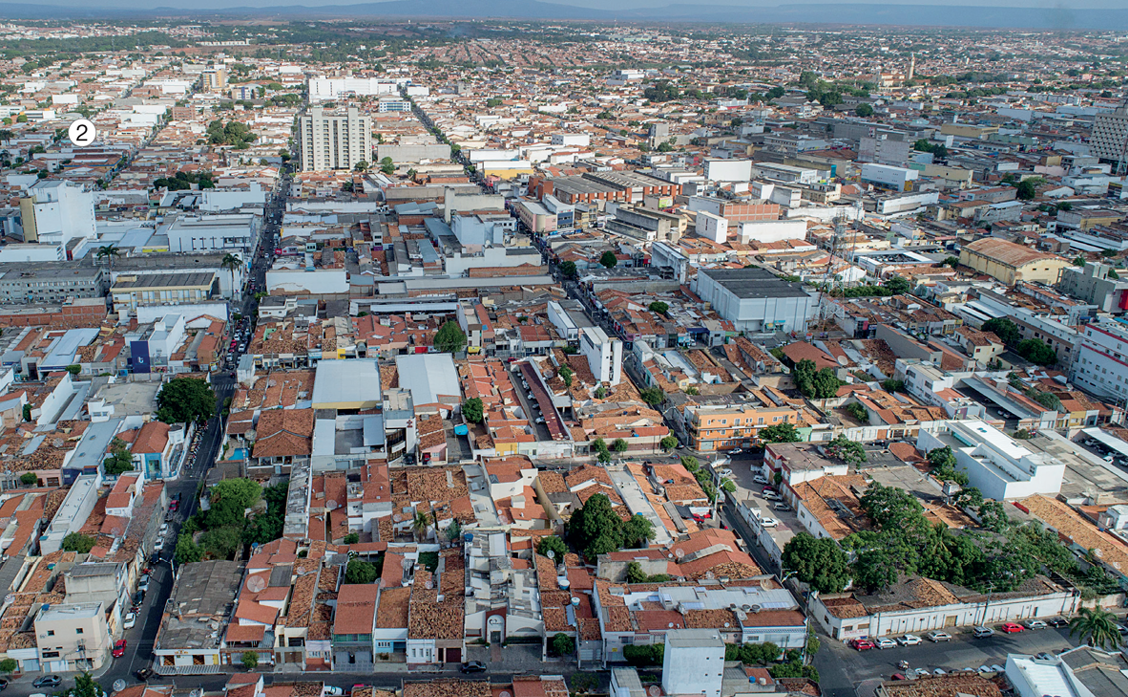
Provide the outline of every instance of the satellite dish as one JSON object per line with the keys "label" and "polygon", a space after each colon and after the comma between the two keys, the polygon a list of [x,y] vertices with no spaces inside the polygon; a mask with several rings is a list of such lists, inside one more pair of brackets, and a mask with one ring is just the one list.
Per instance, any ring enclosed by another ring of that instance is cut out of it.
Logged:
{"label": "satellite dish", "polygon": [[196,688],[189,693],[189,697],[202,697],[204,691],[200,688]]}
{"label": "satellite dish", "polygon": [[254,594],[262,591],[266,588],[266,580],[259,575],[252,575],[247,582],[247,589]]}
{"label": "satellite dish", "polygon": [[397,513],[392,516],[394,522],[398,523],[403,521],[403,519],[401,515]]}
{"label": "satellite dish", "polygon": [[125,689],[127,685],[123,679],[116,679],[112,685],[112,689],[115,693]]}
{"label": "satellite dish", "polygon": [[433,581],[429,578],[425,583],[425,588],[428,589],[433,589]]}
{"label": "satellite dish", "polygon": [[548,550],[547,553],[548,558],[552,560],[554,560],[556,556],[556,554],[554,550]]}
{"label": "satellite dish", "polygon": [[676,548],[675,551],[675,555],[678,559],[682,559],[685,555],[685,554],[684,550],[680,548]]}
{"label": "satellite dish", "polygon": [[115,526],[111,531],[111,533],[114,537],[119,538],[121,537],[123,532],[121,528]]}
{"label": "satellite dish", "polygon": [[648,688],[647,693],[652,697],[660,697],[662,691],[660,687],[656,685],[652,685],[652,686]]}
{"label": "satellite dish", "polygon": [[326,503],[326,508],[331,511],[335,510],[340,506],[336,500],[331,499]]}

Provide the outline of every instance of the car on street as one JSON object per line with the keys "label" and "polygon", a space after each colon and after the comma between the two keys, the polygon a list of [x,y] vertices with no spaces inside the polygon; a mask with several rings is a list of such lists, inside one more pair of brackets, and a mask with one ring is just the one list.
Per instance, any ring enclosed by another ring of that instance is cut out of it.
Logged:
{"label": "car on street", "polygon": [[976,638],[986,638],[994,635],[995,631],[989,627],[981,626],[977,626],[973,628],[973,636]]}
{"label": "car on street", "polygon": [[129,629],[133,628],[136,624],[137,615],[133,612],[128,612],[123,621],[123,629]]}
{"label": "car on street", "polygon": [[767,491],[762,494],[763,498],[768,501],[783,501],[782,497],[772,491]]}
{"label": "car on street", "polygon": [[727,451],[727,454],[731,456],[732,455],[736,455],[740,454],[744,451],[740,448],[736,448],[731,450]]}
{"label": "car on street", "polygon": [[148,574],[143,574],[139,582],[138,589],[143,592],[147,592],[149,586],[150,578]]}
{"label": "car on street", "polygon": [[981,665],[978,669],[977,673],[988,673],[992,672],[991,668],[989,666],[985,665]]}
{"label": "car on street", "polygon": [[933,674],[937,676],[942,676],[947,674],[948,673],[944,670],[940,668],[936,668],[935,670],[934,668]]}
{"label": "car on street", "polygon": [[891,675],[891,679],[895,681],[904,681],[910,679],[906,675],[899,673],[895,673]]}
{"label": "car on street", "polygon": [[1060,628],[1065,627],[1069,624],[1067,620],[1063,618],[1059,617],[1055,617],[1048,621],[1049,627]]}
{"label": "car on street", "polygon": [[124,656],[127,644],[127,641],[124,639],[120,639],[115,643],[111,653],[114,658],[116,658]]}
{"label": "car on street", "polygon": [[1045,621],[1034,619],[1028,620],[1025,624],[1026,628],[1031,630],[1040,629],[1044,629],[1048,627],[1047,623]]}
{"label": "car on street", "polygon": [[902,637],[898,639],[899,643],[904,646],[913,646],[921,644],[923,642],[919,636],[911,634],[907,634]]}
{"label": "car on street", "polygon": [[0,678],[0,692],[8,687],[9,682],[7,678]]}
{"label": "car on street", "polygon": [[1003,624],[1000,628],[1002,632],[1010,634],[1011,633],[1019,633],[1024,631],[1024,627],[1016,623],[1008,622]]}
{"label": "car on street", "polygon": [[487,669],[485,664],[481,661],[471,661],[461,664],[460,669],[462,673],[472,673],[485,672]]}
{"label": "car on street", "polygon": [[929,640],[933,642],[946,642],[952,639],[951,635],[943,631],[938,630],[930,632],[926,635]]}
{"label": "car on street", "polygon": [[343,697],[344,693],[343,688],[332,686],[325,685],[323,694],[327,697]]}
{"label": "car on street", "polygon": [[922,668],[918,668],[913,672],[918,676],[926,676],[930,675],[929,670]]}
{"label": "car on street", "polygon": [[733,478],[734,474],[733,470],[727,468],[719,471],[719,476],[723,478]]}
{"label": "car on street", "polygon": [[174,500],[170,502],[168,511],[172,512],[176,512],[177,511],[179,506],[179,502],[175,500]]}
{"label": "car on street", "polygon": [[773,508],[778,511],[785,512],[789,512],[792,510],[788,504],[781,502],[774,504]]}
{"label": "car on street", "polygon": [[767,528],[778,527],[778,521],[772,518],[766,518],[761,518],[760,522],[761,526]]}
{"label": "car on street", "polygon": [[1004,667],[998,664],[991,664],[990,669],[994,672],[998,673],[1002,673],[1005,671]]}
{"label": "car on street", "polygon": [[883,649],[896,648],[897,645],[896,641],[888,637],[881,637],[876,640],[875,643],[878,649]]}
{"label": "car on street", "polygon": [[1054,659],[1052,655],[1046,652],[1040,652],[1034,657],[1041,660],[1049,660]]}
{"label": "car on street", "polygon": [[756,475],[752,478],[755,484],[765,485],[769,484],[769,480],[761,475]]}
{"label": "car on street", "polygon": [[62,680],[60,676],[56,675],[46,675],[40,677],[33,681],[32,686],[36,688],[55,687],[61,685]]}
{"label": "car on street", "polygon": [[863,638],[851,639],[850,646],[856,650],[861,651],[877,648],[874,642],[868,639]]}

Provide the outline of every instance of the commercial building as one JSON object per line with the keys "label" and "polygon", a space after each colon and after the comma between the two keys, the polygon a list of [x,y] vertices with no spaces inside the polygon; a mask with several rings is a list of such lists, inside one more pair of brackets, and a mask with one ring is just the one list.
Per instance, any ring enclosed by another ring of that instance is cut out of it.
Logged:
{"label": "commercial building", "polygon": [[1121,321],[1106,320],[1087,325],[1080,334],[1070,372],[1070,380],[1083,389],[1100,396],[1120,400],[1128,395],[1128,329],[1128,325]]}
{"label": "commercial building", "polygon": [[76,262],[44,262],[18,264],[0,274],[0,304],[11,304],[61,303],[70,298],[101,298],[105,296],[105,277],[102,268]]}
{"label": "commercial building", "polygon": [[707,181],[722,182],[747,182],[751,179],[752,160],[716,159],[706,159],[704,163],[704,175]]}
{"label": "commercial building", "polygon": [[130,311],[134,312],[141,306],[190,304],[205,302],[218,290],[215,272],[208,271],[196,273],[183,272],[145,275],[119,275],[111,288],[111,296],[115,312]]}
{"label": "commercial building", "polygon": [[83,185],[64,181],[40,181],[27,190],[29,195],[20,200],[20,210],[25,242],[33,243],[66,245],[69,240],[79,238],[93,238],[95,234],[94,193],[86,190]]}
{"label": "commercial building", "polygon": [[728,235],[728,227],[729,223],[727,219],[706,211],[699,211],[697,215],[696,226],[696,230],[698,235],[706,238],[718,244],[723,244],[727,241]]}
{"label": "commercial building", "polygon": [[216,250],[232,250],[249,251],[256,246],[262,222],[260,216],[249,213],[229,213],[221,214],[179,216],[159,227],[156,234],[166,236],[168,241],[168,251],[176,253]]}
{"label": "commercial building", "polygon": [[618,385],[621,381],[622,353],[623,345],[622,341],[616,338],[609,338],[603,330],[596,326],[582,328],[579,334],[580,351],[586,358],[590,369],[597,382],[605,382],[613,386]]}
{"label": "commercial building", "polygon": [[338,169],[352,170],[359,161],[370,161],[372,151],[371,136],[371,117],[361,116],[358,108],[350,107],[343,113],[326,113],[322,107],[316,106],[298,118],[298,136],[297,141],[302,171],[318,171]]}
{"label": "commercial building", "polygon": [[376,361],[363,359],[321,361],[317,365],[311,406],[315,409],[333,409],[355,411],[382,407],[382,399],[380,373]]}
{"label": "commercial building", "polygon": [[153,669],[160,674],[191,674],[215,672],[221,664],[220,652],[225,629],[235,612],[235,603],[242,580],[244,568],[241,563],[230,561],[204,561],[180,566],[153,648]]}
{"label": "commercial building", "polygon": [[1100,113],[1095,115],[1090,144],[1092,151],[1097,157],[1114,165],[1114,174],[1122,173],[1128,166],[1128,106],[1122,106],[1111,113]]}
{"label": "commercial building", "polygon": [[333,78],[318,76],[308,78],[308,88],[309,102],[314,103],[325,101],[333,101],[345,96],[375,96],[396,94],[396,82],[384,81],[374,78],[357,78],[353,77]]}
{"label": "commercial building", "polygon": [[725,645],[718,631],[707,629],[676,629],[666,632],[663,659],[662,688],[667,695],[702,695],[706,697],[720,697],[724,671]]}
{"label": "commercial building", "polygon": [[860,177],[861,181],[871,183],[897,191],[909,191],[912,187],[912,182],[918,178],[919,174],[917,170],[873,163],[867,163],[862,166]]}
{"label": "commercial building", "polygon": [[984,497],[1001,501],[1007,499],[1024,498],[1037,494],[1056,495],[1060,490],[1067,465],[1048,453],[1034,451],[992,426],[977,420],[948,422],[949,430],[946,434],[931,433],[923,430],[919,432],[916,445],[921,452],[949,446],[956,458],[958,468],[968,475],[970,484],[978,488]]}
{"label": "commercial building", "polygon": [[1025,246],[1004,240],[989,237],[977,240],[963,247],[960,253],[960,264],[993,277],[1008,285],[1013,285],[1018,281],[1034,281],[1052,285],[1057,283],[1063,269],[1071,264],[1068,260],[1049,253],[1040,252]]}
{"label": "commercial building", "polygon": [[723,404],[693,405],[685,406],[683,417],[690,440],[689,447],[702,453],[750,446],[759,430],[766,427],[789,423],[800,426],[798,411],[789,407]]}
{"label": "commercial building", "polygon": [[759,332],[786,331],[804,332],[817,311],[818,293],[806,291],[802,284],[783,281],[765,269],[753,268],[749,269],[702,269],[697,275],[695,291],[702,300],[709,303],[725,319],[732,322],[737,331]]}
{"label": "commercial building", "polygon": [[102,602],[73,604],[42,605],[35,617],[34,626],[41,670],[46,673],[98,670],[110,657],[111,642],[106,619],[106,613]]}

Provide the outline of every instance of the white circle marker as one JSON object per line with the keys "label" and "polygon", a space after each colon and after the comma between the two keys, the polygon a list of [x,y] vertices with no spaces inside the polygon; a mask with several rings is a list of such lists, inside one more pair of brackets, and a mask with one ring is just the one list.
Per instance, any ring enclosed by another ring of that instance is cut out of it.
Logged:
{"label": "white circle marker", "polygon": [[87,146],[93,143],[97,134],[96,126],[90,121],[86,119],[78,119],[71,123],[68,129],[68,135],[71,142],[77,146]]}

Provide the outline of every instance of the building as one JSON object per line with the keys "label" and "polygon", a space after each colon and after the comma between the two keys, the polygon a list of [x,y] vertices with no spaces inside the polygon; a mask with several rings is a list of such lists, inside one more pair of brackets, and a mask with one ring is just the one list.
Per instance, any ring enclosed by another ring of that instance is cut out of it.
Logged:
{"label": "building", "polygon": [[1110,277],[1108,272],[1113,269],[1108,265],[1100,263],[1087,263],[1084,267],[1068,266],[1063,268],[1063,272],[1057,286],[1057,290],[1096,307],[1098,312],[1117,314],[1123,314],[1128,307],[1128,281]]}
{"label": "building", "polygon": [[718,631],[707,629],[676,629],[666,632],[663,659],[662,688],[667,695],[702,695],[706,697],[720,697],[724,671],[725,645]]}
{"label": "building", "polygon": [[235,605],[243,575],[244,565],[233,561],[207,561],[187,564],[180,566],[153,648],[153,669],[160,674],[191,674],[216,671],[221,664],[221,648],[225,628],[234,615]]}
{"label": "building", "polygon": [[110,289],[114,312],[136,312],[138,307],[171,305],[192,304],[205,302],[219,291],[215,272],[183,272],[147,275],[119,275]]}
{"label": "building", "polygon": [[759,332],[803,332],[817,311],[818,293],[805,290],[802,284],[786,282],[761,267],[741,269],[703,269],[697,274],[695,291],[702,300],[709,303],[725,319],[732,322],[736,331]]}
{"label": "building", "polygon": [[582,328],[579,334],[580,351],[586,358],[590,369],[596,381],[602,383],[608,383],[612,386],[618,385],[621,381],[622,353],[623,345],[622,341],[616,338],[609,338],[603,330],[596,326]]}
{"label": "building", "polygon": [[985,498],[1001,501],[1008,499],[1025,498],[1037,494],[1055,495],[1060,491],[1066,467],[1064,463],[1048,453],[1035,451],[1006,435],[996,428],[978,420],[950,421],[948,433],[938,434],[920,430],[915,446],[922,452],[949,446],[956,458],[957,468],[967,473],[971,485],[977,487]]}
{"label": "building", "polygon": [[102,268],[76,262],[44,262],[18,264],[0,274],[0,304],[24,304],[61,303],[71,298],[104,298],[106,277]]}
{"label": "building", "polygon": [[67,181],[50,181],[44,180],[33,185],[28,191],[29,195],[20,200],[20,210],[25,242],[66,245],[71,239],[95,238],[94,192],[85,190],[85,186]]}
{"label": "building", "polygon": [[1099,113],[1095,115],[1090,142],[1091,150],[1097,157],[1114,165],[1114,174],[1122,174],[1128,167],[1128,105],[1124,105],[1110,113]]}
{"label": "building", "polygon": [[752,160],[716,159],[706,159],[704,163],[704,176],[708,181],[721,182],[747,182],[751,179]]}
{"label": "building", "polygon": [[34,626],[41,670],[46,673],[97,670],[109,659],[112,646],[106,619],[106,612],[102,602],[74,604],[43,605],[35,615]]}
{"label": "building", "polygon": [[912,187],[912,183],[918,178],[919,174],[918,170],[873,163],[867,163],[862,166],[860,177],[861,181],[875,184],[896,191],[909,191]]}
{"label": "building", "polygon": [[755,405],[723,404],[710,404],[706,405],[690,404],[684,408],[684,419],[690,440],[689,447],[700,452],[708,452],[750,446],[759,430],[765,427],[789,423],[800,426],[799,414],[794,408],[783,406],[760,407]]}
{"label": "building", "polygon": [[1069,379],[1079,387],[1100,396],[1118,399],[1128,396],[1128,354],[1125,350],[1128,346],[1128,324],[1117,320],[1106,320],[1101,322],[1088,324],[1081,333],[1075,351]]}
{"label": "building", "polygon": [[[257,245],[258,234],[262,223],[260,216],[248,213],[178,216],[158,228],[158,233],[168,237],[168,251],[176,253],[215,250],[234,250],[249,251]],[[229,272],[224,268],[224,275]]]}
{"label": "building", "polygon": [[375,96],[395,94],[397,86],[395,82],[380,80],[376,78],[358,78],[354,77],[332,78],[319,76],[308,78],[308,89],[309,99],[311,103],[326,101],[333,101],[343,97],[352,96]]}
{"label": "building", "polygon": [[1096,694],[1105,697],[1125,697],[1128,693],[1128,683],[1123,676],[1128,675],[1128,660],[1121,651],[1111,652],[1089,646],[1079,646],[1055,655],[1038,657],[1018,654],[1009,654],[1005,669],[1007,680],[1019,697],[1041,697],[1050,694],[1061,697],[1089,697]]}
{"label": "building", "polygon": [[309,112],[299,116],[297,141],[302,171],[318,171],[338,169],[352,170],[358,162],[369,161],[372,152],[371,135],[372,126],[370,116],[361,116],[357,108],[349,107],[345,113],[325,113],[321,106],[310,107]]}
{"label": "building", "polygon": [[204,92],[221,92],[227,87],[227,79],[226,68],[221,65],[207,69],[203,72],[201,78],[201,86]]}
{"label": "building", "polygon": [[1025,246],[996,238],[988,237],[969,243],[961,249],[959,261],[963,265],[995,278],[1008,285],[1013,285],[1019,281],[1033,281],[1053,285],[1057,283],[1063,269],[1070,265],[1070,261],[1055,255],[1037,251]]}

